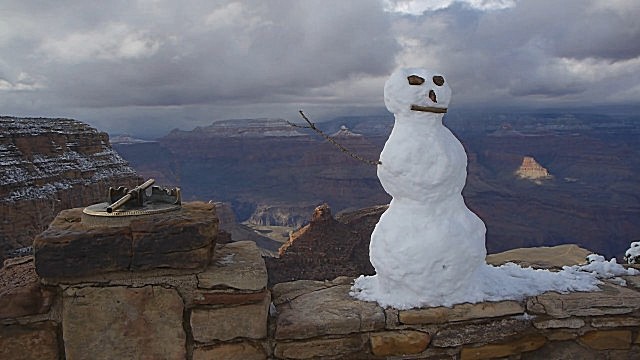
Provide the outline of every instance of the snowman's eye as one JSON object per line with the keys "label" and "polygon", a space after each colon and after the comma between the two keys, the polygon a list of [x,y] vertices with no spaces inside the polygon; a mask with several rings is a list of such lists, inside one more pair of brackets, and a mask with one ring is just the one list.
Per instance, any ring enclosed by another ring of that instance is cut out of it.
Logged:
{"label": "snowman's eye", "polygon": [[420,85],[424,83],[425,81],[425,79],[419,76],[415,75],[412,75],[408,77],[407,78],[410,85]]}
{"label": "snowman's eye", "polygon": [[433,76],[433,78],[432,79],[434,84],[438,86],[442,86],[445,82],[444,77],[440,76]]}

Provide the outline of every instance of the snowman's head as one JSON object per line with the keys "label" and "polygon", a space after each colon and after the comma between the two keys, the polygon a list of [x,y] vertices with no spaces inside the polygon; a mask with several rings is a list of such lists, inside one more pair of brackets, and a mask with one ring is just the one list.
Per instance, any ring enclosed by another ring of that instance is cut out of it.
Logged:
{"label": "snowman's head", "polygon": [[446,113],[451,97],[451,90],[443,75],[429,70],[418,68],[407,68],[395,71],[385,83],[384,92],[384,98],[385,104],[388,110],[395,114],[404,113],[423,112]]}

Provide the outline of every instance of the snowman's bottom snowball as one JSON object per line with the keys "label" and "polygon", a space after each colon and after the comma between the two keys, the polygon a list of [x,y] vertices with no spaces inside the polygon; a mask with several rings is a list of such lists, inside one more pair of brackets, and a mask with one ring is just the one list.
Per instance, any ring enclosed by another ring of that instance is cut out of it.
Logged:
{"label": "snowman's bottom snowball", "polygon": [[499,267],[483,264],[476,269],[465,285],[460,287],[456,292],[444,295],[435,290],[425,288],[420,294],[397,287],[383,287],[378,275],[370,276],[361,276],[356,279],[350,293],[354,297],[360,300],[377,302],[381,307],[392,307],[400,310],[421,307],[449,306],[462,303],[476,303],[486,301],[516,300],[550,291],[565,293],[573,291],[597,291],[599,282],[597,273],[581,271],[579,267],[565,267],[562,271],[556,272],[540,269],[524,268],[512,263],[508,263]]}

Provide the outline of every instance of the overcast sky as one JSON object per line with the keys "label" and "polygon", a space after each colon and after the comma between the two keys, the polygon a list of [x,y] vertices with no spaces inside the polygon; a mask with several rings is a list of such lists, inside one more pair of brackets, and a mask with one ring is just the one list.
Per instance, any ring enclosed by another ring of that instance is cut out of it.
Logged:
{"label": "overcast sky", "polygon": [[520,107],[532,108],[640,105],[640,2],[636,0],[384,0],[180,1],[162,0],[114,1],[55,1],[1,0],[0,5],[0,115],[74,117],[107,132],[159,136],[174,128],[190,129],[225,118],[272,117],[298,120],[297,109],[303,109],[312,118],[320,119],[348,115],[363,115],[383,112],[382,88],[387,76],[398,67],[428,67],[444,73],[453,89],[452,109]]}

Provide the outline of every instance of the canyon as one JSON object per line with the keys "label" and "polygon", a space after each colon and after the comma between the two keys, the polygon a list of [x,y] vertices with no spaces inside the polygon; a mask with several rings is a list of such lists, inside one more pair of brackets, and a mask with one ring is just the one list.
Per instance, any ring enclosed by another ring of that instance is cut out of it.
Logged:
{"label": "canyon", "polygon": [[[635,140],[640,134],[639,124],[630,117],[578,113],[502,114],[449,113],[444,121],[462,142],[468,154],[468,181],[463,193],[469,207],[483,219],[487,226],[487,248],[490,253],[521,247],[558,245],[564,243],[575,243],[607,256],[620,258],[630,242],[640,238],[640,197],[640,144]],[[114,144],[114,148],[143,176],[159,178],[168,185],[182,187],[185,200],[221,201],[231,204],[238,221],[266,225],[284,225],[295,229],[307,222],[316,206],[326,202],[336,214],[388,203],[390,199],[378,182],[375,166],[352,159],[311,130],[292,126],[282,119],[240,119],[216,122],[190,131],[177,129],[155,142]],[[350,151],[367,159],[376,160],[393,125],[392,115],[361,117],[343,117],[316,125]],[[516,173],[528,157],[553,176],[542,179],[521,178]]]}
{"label": "canyon", "polygon": [[68,119],[0,117],[0,214],[2,218],[0,225],[0,250],[5,253],[31,246],[34,237],[45,229],[60,210],[105,201],[109,186],[135,186],[140,179],[130,165],[114,151],[109,142],[109,136],[82,122]]}

